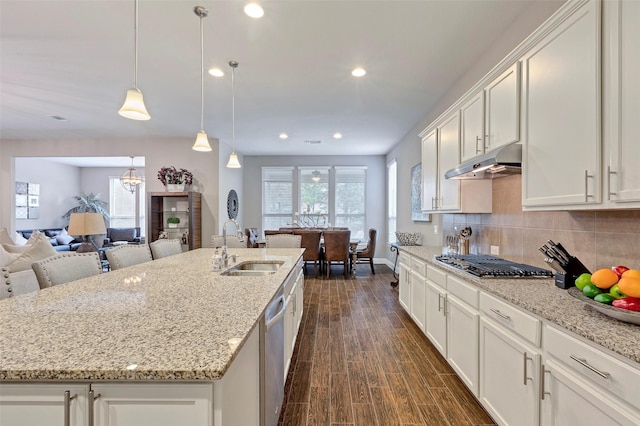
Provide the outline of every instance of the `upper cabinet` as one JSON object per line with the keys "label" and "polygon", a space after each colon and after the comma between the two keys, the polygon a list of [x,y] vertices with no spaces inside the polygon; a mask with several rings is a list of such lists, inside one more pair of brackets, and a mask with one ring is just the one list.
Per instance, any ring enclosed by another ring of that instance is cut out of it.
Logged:
{"label": "upper cabinet", "polygon": [[483,154],[484,150],[484,96],[484,91],[480,91],[461,107],[461,163],[479,155]]}
{"label": "upper cabinet", "polygon": [[519,63],[516,63],[492,81],[484,90],[485,102],[485,126],[484,153],[504,145],[516,142],[520,140],[520,68]]}
{"label": "upper cabinet", "polygon": [[543,34],[521,59],[523,71],[522,104],[523,154],[523,188],[522,195],[524,207],[549,206],[579,206],[600,203],[602,175],[601,168],[600,105],[600,3],[594,0],[573,3],[570,10],[550,28],[541,27],[538,32]]}

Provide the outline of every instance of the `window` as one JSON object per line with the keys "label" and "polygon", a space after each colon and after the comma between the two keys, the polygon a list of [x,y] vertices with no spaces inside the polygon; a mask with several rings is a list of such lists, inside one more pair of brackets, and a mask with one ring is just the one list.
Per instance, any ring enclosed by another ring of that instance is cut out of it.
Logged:
{"label": "window", "polygon": [[110,219],[109,226],[114,228],[131,227],[140,227],[141,231],[141,236],[145,235],[146,222],[145,221],[145,193],[143,189],[143,184],[139,186],[134,194],[125,189],[120,182],[120,177],[109,177],[109,209]]}
{"label": "window", "polygon": [[263,229],[275,229],[293,223],[293,177],[294,167],[262,167],[262,174],[263,187],[262,224]]}
{"label": "window", "polygon": [[299,173],[300,190],[299,191],[300,197],[298,205],[299,211],[297,217],[298,225],[302,227],[317,227],[329,225],[329,168],[324,168],[300,168]]}
{"label": "window", "polygon": [[364,239],[366,234],[365,231],[366,222],[365,214],[366,172],[366,168],[362,167],[335,167],[335,226],[342,227],[348,227],[351,231],[351,237],[357,239]]}
{"label": "window", "polygon": [[387,190],[388,204],[388,223],[387,227],[388,231],[387,242],[395,242],[396,238],[395,234],[396,230],[397,214],[397,161],[393,160],[388,166],[388,186]]}

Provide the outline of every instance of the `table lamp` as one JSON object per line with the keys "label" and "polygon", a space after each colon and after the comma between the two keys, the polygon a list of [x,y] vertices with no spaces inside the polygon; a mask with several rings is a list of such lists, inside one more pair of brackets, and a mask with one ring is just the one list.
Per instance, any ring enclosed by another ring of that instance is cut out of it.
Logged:
{"label": "table lamp", "polygon": [[77,252],[80,253],[93,251],[98,252],[98,248],[95,243],[90,237],[93,235],[106,234],[106,229],[103,217],[101,213],[72,213],[70,217],[70,222],[68,228],[68,232],[70,235],[83,237],[83,243],[78,247]]}

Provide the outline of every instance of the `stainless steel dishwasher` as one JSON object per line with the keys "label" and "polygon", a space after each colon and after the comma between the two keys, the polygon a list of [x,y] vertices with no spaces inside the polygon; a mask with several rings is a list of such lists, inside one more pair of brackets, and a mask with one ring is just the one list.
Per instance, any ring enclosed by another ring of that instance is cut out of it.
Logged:
{"label": "stainless steel dishwasher", "polygon": [[284,316],[286,305],[283,288],[281,288],[266,309],[261,325],[260,357],[261,367],[261,413],[263,426],[276,426],[279,418],[284,395]]}

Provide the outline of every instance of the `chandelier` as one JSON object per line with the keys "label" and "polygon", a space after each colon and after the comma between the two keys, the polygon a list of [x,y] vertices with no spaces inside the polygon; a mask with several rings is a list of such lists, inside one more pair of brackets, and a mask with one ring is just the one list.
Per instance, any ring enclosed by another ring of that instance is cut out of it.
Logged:
{"label": "chandelier", "polygon": [[133,161],[134,157],[131,155],[131,167],[120,177],[120,181],[124,188],[128,191],[132,193],[132,194],[136,192],[138,188],[143,182],[143,178],[139,175],[138,175],[136,170],[133,165]]}

